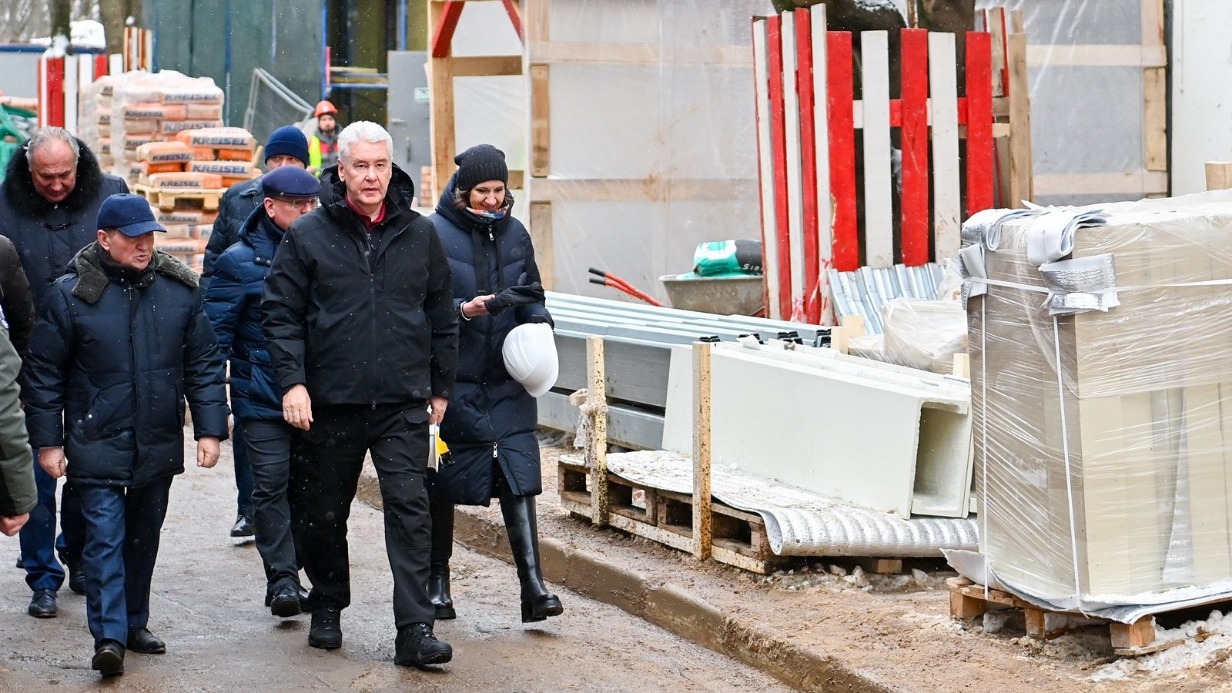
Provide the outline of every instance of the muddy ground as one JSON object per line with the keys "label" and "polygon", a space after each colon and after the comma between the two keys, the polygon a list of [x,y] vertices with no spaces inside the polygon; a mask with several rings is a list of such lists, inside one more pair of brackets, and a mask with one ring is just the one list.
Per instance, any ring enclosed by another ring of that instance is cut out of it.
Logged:
{"label": "muddy ground", "polygon": [[92,642],[84,620],[85,598],[62,589],[59,617],[40,621],[24,613],[30,596],[22,571],[13,568],[18,540],[0,537],[0,691],[81,691],[99,688],[121,691],[378,691],[411,690],[440,691],[787,690],[770,676],[684,640],[617,609],[559,588],[566,614],[541,624],[521,624],[516,576],[511,565],[458,547],[453,562],[459,619],[438,623],[437,634],[456,648],[453,662],[430,674],[392,664],[394,629],[390,603],[392,585],[384,550],[381,513],[357,501],[350,520],[353,606],[343,612],[344,643],[341,649],[327,653],[307,646],[308,615],[280,621],[263,607],[264,579],[254,545],[234,546],[227,533],[234,518],[234,492],[229,445],[224,445],[224,458],[215,470],[191,469],[175,481],[154,583],[150,629],[168,642],[166,655],[127,655],[125,675],[102,684],[90,667]]}
{"label": "muddy ground", "polygon": [[[1186,645],[1148,657],[1118,660],[1113,654],[1106,627],[1086,628],[1045,643],[1026,638],[1021,614],[1016,612],[973,625],[950,620],[944,578],[955,575],[939,563],[917,565],[927,570],[894,576],[867,575],[840,561],[821,559],[800,560],[789,570],[763,577],[712,562],[700,563],[678,551],[610,529],[600,530],[560,509],[555,493],[555,459],[561,454],[578,454],[558,438],[544,451],[545,493],[540,502],[540,533],[624,567],[649,585],[672,583],[781,645],[811,652],[822,666],[859,676],[857,682],[835,676],[833,685],[813,685],[817,690],[972,691],[1007,693],[1050,691],[1232,691],[1232,624],[1203,625],[1202,643],[1191,637]],[[1210,607],[1159,619],[1163,627],[1174,628],[1186,621],[1207,618]],[[497,509],[477,510],[479,516],[499,524]]]}

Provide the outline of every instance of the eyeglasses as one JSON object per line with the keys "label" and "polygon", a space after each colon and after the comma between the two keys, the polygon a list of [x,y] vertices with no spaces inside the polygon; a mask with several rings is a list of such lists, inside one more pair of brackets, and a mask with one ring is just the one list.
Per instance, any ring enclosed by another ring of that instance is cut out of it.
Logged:
{"label": "eyeglasses", "polygon": [[318,199],[314,197],[290,197],[270,196],[274,201],[285,204],[298,210],[310,210],[315,209],[318,203]]}

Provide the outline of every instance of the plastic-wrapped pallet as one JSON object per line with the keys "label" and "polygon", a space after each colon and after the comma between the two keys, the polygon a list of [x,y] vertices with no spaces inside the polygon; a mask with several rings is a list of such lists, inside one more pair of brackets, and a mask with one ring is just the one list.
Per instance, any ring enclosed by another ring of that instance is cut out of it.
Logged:
{"label": "plastic-wrapped pallet", "polygon": [[210,78],[193,78],[174,71],[162,71],[155,73],[134,72],[123,75],[113,88],[111,121],[113,172],[127,179],[131,186],[138,183],[140,176],[148,170],[148,166],[143,166],[138,151],[143,145],[172,140],[182,131],[222,126],[223,93]]}
{"label": "plastic-wrapped pallet", "polygon": [[[968,314],[981,549],[995,577],[1014,590],[1060,607],[1092,610],[1111,605],[1171,603],[1190,598],[1232,592],[1232,363],[1226,354],[1232,341],[1232,253],[1225,252],[1232,225],[1232,192],[1222,191],[1175,198],[1057,210],[991,223],[965,225],[963,258],[968,268]],[[1088,212],[1098,216],[1070,224]]]}

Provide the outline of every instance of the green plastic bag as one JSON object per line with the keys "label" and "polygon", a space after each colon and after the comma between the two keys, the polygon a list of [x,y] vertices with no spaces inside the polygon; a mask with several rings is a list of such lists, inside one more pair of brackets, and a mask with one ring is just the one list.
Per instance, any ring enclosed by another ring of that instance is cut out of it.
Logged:
{"label": "green plastic bag", "polygon": [[730,240],[726,241],[704,242],[696,247],[694,254],[694,265],[693,272],[700,276],[706,277],[735,274],[758,275],[762,274],[762,245],[760,241],[750,240]]}

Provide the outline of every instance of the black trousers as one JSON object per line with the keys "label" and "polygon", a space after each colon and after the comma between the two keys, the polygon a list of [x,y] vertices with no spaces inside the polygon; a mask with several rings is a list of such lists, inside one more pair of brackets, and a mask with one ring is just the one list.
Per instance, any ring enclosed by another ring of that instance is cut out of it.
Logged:
{"label": "black trousers", "polygon": [[284,421],[251,419],[243,422],[244,435],[243,442],[247,450],[252,481],[251,498],[257,548],[262,558],[267,578],[267,595],[281,584],[299,585],[297,552],[293,540],[288,495],[291,446],[295,429]]}
{"label": "black trousers", "polygon": [[305,572],[312,585],[309,607],[345,608],[350,605],[349,560],[347,522],[366,452],[371,454],[377,472],[384,506],[385,543],[394,583],[393,608],[398,629],[417,623],[433,624],[434,610],[426,591],[431,543],[430,517],[425,482],[429,443],[426,406],[410,403],[403,405],[353,406],[349,405],[314,407],[312,429],[297,436],[291,471],[293,529],[298,535]]}

